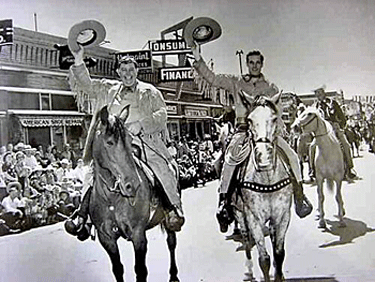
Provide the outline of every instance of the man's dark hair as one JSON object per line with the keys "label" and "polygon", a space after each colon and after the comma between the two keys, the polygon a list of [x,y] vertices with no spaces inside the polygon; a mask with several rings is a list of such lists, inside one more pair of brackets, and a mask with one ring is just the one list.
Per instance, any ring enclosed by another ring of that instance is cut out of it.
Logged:
{"label": "man's dark hair", "polygon": [[128,64],[132,63],[134,64],[136,69],[138,69],[138,64],[136,60],[132,57],[128,56],[124,56],[124,57],[119,58],[119,60],[118,60],[116,69],[118,69],[119,68],[121,64]]}
{"label": "man's dark hair", "polygon": [[256,50],[252,50],[254,51],[250,51],[246,56],[246,63],[250,62],[249,61],[249,57],[252,56],[260,56],[261,63],[263,64],[264,60],[264,56],[262,55],[260,51]]}

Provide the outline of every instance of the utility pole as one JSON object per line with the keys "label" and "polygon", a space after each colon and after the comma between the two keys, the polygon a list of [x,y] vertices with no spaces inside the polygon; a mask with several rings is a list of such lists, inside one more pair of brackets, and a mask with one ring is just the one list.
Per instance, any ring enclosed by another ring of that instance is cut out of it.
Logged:
{"label": "utility pole", "polygon": [[238,54],[239,60],[240,72],[241,76],[243,75],[242,62],[242,58],[243,50],[237,50],[236,53],[237,56]]}
{"label": "utility pole", "polygon": [[37,15],[38,14],[34,13],[34,29],[37,33],[38,30],[37,21]]}

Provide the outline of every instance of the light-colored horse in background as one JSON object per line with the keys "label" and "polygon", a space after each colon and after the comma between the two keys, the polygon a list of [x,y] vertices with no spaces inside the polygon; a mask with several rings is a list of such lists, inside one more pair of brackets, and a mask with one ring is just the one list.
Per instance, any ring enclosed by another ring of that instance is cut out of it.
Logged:
{"label": "light-colored horse in background", "polygon": [[327,180],[328,188],[332,191],[334,182],[336,185],[336,199],[338,206],[338,215],[340,222],[340,226],[346,226],[343,218],[345,214],[344,203],[342,197],[341,189],[345,171],[343,155],[338,139],[337,139],[330,123],[323,119],[319,110],[314,107],[307,107],[305,111],[299,115],[291,127],[299,126],[305,133],[313,133],[315,138],[316,153],[314,162],[315,164],[317,189],[318,195],[318,208],[319,228],[326,228],[326,225],[324,209],[324,199],[323,186],[324,180]]}
{"label": "light-colored horse in background", "polygon": [[259,255],[259,264],[264,276],[264,281],[269,282],[270,278],[269,272],[271,264],[269,255],[266,248],[265,237],[266,224],[269,223],[269,230],[272,243],[275,271],[275,281],[285,281],[282,269],[285,256],[284,246],[286,233],[290,221],[293,190],[290,177],[277,149],[277,137],[279,133],[279,129],[281,114],[280,106],[281,102],[281,93],[271,98],[261,97],[254,100],[252,111],[248,117],[250,133],[248,142],[243,143],[252,146],[250,157],[244,161],[243,173],[238,177],[236,191],[233,195],[232,201],[236,220],[240,223],[247,259],[246,264],[248,271],[243,279],[247,281],[253,280],[251,256],[252,242],[255,241]]}

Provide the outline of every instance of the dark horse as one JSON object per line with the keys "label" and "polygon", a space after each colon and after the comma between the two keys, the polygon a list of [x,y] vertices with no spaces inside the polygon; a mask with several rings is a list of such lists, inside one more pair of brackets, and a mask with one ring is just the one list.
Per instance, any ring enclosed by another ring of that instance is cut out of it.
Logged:
{"label": "dark horse", "polygon": [[[146,230],[161,224],[167,233],[167,242],[170,254],[170,281],[179,281],[177,275],[178,271],[175,258],[176,238],[175,232],[168,229],[165,218],[165,213],[160,201],[156,200],[155,187],[146,175],[139,162],[133,156],[132,137],[124,125],[129,113],[129,107],[125,107],[120,117],[109,115],[106,105],[96,116],[96,125],[90,146],[93,161],[94,183],[90,199],[89,214],[93,223],[97,230],[99,241],[108,254],[112,264],[112,271],[117,281],[123,281],[124,268],[121,262],[117,240],[122,237],[132,242],[135,254],[135,273],[137,282],[147,281],[148,270],[146,264],[147,241]],[[151,219],[151,207],[157,209]]]}

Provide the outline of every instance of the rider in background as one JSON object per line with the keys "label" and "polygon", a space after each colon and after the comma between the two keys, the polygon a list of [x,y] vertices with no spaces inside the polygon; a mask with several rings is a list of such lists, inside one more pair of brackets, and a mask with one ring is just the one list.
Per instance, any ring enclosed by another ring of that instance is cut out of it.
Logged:
{"label": "rider in background", "polygon": [[[96,79],[91,79],[83,60],[83,47],[78,52],[72,51],[75,61],[74,65],[70,68],[71,74],[70,81],[72,89],[76,90],[78,93],[83,92],[96,100],[95,108],[97,113],[103,106],[107,105],[110,113],[117,115],[128,105],[130,105],[130,113],[126,121],[126,127],[133,136],[133,146],[136,146],[141,152],[141,158],[150,168],[153,172],[165,195],[160,195],[166,198],[167,204],[166,208],[170,211],[167,217],[167,223],[172,230],[179,231],[184,222],[181,199],[178,189],[177,176],[177,165],[169,153],[166,146],[167,130],[166,124],[167,118],[166,104],[160,91],[150,84],[137,79],[138,71],[138,64],[134,59],[128,56],[119,59],[117,70],[120,80]],[[88,190],[85,194],[78,212],[78,224],[72,229],[80,230],[87,218],[89,198],[92,188],[90,186]],[[86,162],[90,160],[86,143],[83,159]],[[94,130],[94,118],[91,123],[88,135]]]}
{"label": "rider in background", "polygon": [[[235,117],[235,132],[226,151],[226,157],[231,147],[237,147],[248,140],[246,138],[248,129],[247,118],[249,111],[250,100],[257,96],[264,96],[271,97],[279,92],[276,86],[267,82],[261,72],[264,61],[263,55],[258,51],[252,51],[247,54],[246,61],[248,67],[249,73],[241,77],[237,77],[232,75],[216,74],[209,69],[200,54],[199,47],[197,44],[191,48],[195,59],[194,67],[198,74],[202,77],[213,87],[225,89],[234,95]],[[302,178],[298,157],[294,151],[283,138],[278,137],[277,144],[286,157],[294,177],[294,198],[297,215],[302,218],[311,213],[312,209],[311,205],[303,193]],[[219,209],[217,213],[217,218],[219,222],[221,232],[226,232],[233,217],[230,210],[231,187],[232,177],[236,168],[241,162],[238,157],[230,164],[226,161],[224,162],[219,189]],[[231,156],[236,158],[232,149]]]}
{"label": "rider in background", "polygon": [[[340,143],[343,152],[345,167],[346,171],[345,172],[346,179],[350,181],[356,177],[356,173],[352,170],[354,166],[351,155],[350,146],[344,134],[344,129],[346,125],[346,117],[337,101],[333,99],[326,97],[325,88],[324,86],[321,87],[317,88],[314,92],[318,100],[315,104],[315,107],[321,110],[323,114],[323,118],[329,122],[332,126],[334,132]],[[311,160],[315,159],[315,150],[312,144],[311,153]],[[312,161],[313,173],[315,178],[315,173],[314,162]]]}

